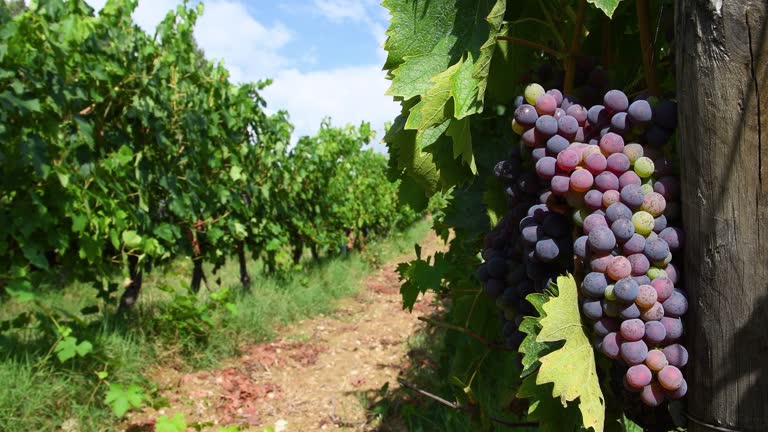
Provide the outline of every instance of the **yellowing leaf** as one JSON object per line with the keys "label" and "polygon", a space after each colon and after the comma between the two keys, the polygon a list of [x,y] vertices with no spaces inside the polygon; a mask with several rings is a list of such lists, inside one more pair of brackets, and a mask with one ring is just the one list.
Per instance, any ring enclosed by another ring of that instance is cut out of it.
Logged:
{"label": "yellowing leaf", "polygon": [[546,316],[540,320],[542,328],[535,341],[540,343],[566,341],[562,347],[539,359],[541,364],[535,383],[540,386],[549,383],[554,383],[552,396],[560,399],[564,407],[569,402],[579,399],[579,408],[581,412],[584,426],[593,428],[597,432],[603,432],[605,416],[605,402],[599,385],[593,348],[581,324],[576,283],[573,276],[560,276],[557,281],[559,295],[550,299],[543,307]]}

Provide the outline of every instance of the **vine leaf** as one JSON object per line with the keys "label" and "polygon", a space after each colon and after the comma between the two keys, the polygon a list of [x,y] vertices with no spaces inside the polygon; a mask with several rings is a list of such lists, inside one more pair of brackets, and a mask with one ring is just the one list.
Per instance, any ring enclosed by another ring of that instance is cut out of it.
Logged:
{"label": "vine leaf", "polygon": [[541,343],[565,341],[563,346],[539,359],[541,364],[536,377],[536,385],[553,384],[552,396],[560,399],[565,407],[569,401],[574,401],[578,398],[584,426],[593,428],[597,432],[603,432],[605,417],[605,403],[596,370],[596,363],[592,346],[581,324],[576,283],[572,275],[558,277],[557,283],[559,295],[552,298],[541,307],[547,315],[540,320],[541,329],[535,341]]}
{"label": "vine leaf", "polygon": [[594,5],[599,9],[603,11],[607,17],[611,18],[621,0],[586,0],[590,3]]}
{"label": "vine leaf", "polygon": [[[392,84],[386,93],[402,101],[405,124],[393,125],[393,132],[385,138],[391,149],[395,149],[401,173],[415,178],[429,197],[437,191],[437,185],[432,183],[432,179],[442,179],[439,166],[434,159],[420,159],[420,150],[436,142],[443,134],[447,134],[453,141],[453,155],[468,165],[470,175],[477,174],[469,128],[468,117],[482,111],[490,64],[506,7],[506,0],[482,0],[475,2],[456,2],[444,0],[428,2],[414,2],[410,0],[386,0],[382,3],[391,13],[390,27],[387,31],[388,39],[385,45],[388,55],[384,68],[389,74]],[[461,178],[442,186],[449,187],[462,182]],[[404,132],[416,131],[415,137]]]}
{"label": "vine leaf", "polygon": [[415,247],[417,259],[406,263],[400,263],[397,268],[401,281],[405,281],[401,287],[401,293],[403,300],[403,309],[408,308],[411,312],[420,292],[423,293],[430,289],[435,291],[439,291],[442,285],[442,281],[449,269],[449,266],[444,254],[439,252],[434,255],[434,262],[432,262],[432,257],[427,257],[426,261],[421,258],[421,247],[417,244]]}
{"label": "vine leaf", "polygon": [[579,422],[579,414],[575,406],[571,405],[564,406],[557,400],[552,397],[551,384],[542,386],[536,384],[536,375],[530,375],[524,379],[518,390],[517,395],[518,398],[526,398],[530,400],[527,416],[529,420],[538,420],[539,424],[539,430],[542,432],[572,432],[574,428]]}
{"label": "vine leaf", "polygon": [[539,317],[526,316],[521,323],[519,327],[520,331],[527,335],[519,347],[519,352],[523,354],[522,362],[523,368],[522,376],[525,377],[531,374],[539,364],[539,359],[548,348],[548,344],[536,341],[536,338],[541,328],[540,320],[545,314],[543,307],[548,298],[545,294],[534,293],[527,296],[526,300],[534,306],[539,313]]}

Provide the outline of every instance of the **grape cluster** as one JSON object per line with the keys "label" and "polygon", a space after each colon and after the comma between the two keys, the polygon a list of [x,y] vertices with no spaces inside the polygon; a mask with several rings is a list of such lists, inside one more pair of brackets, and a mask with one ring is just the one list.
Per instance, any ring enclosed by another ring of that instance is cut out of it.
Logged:
{"label": "grape cluster", "polygon": [[603,104],[587,107],[574,103],[556,90],[545,91],[540,85],[532,84],[525,88],[524,101],[516,109],[512,126],[532,153],[537,176],[548,183],[549,193],[544,205],[554,206],[564,200],[572,210],[572,219],[582,235],[573,242],[573,251],[587,273],[581,284],[581,313],[593,323],[597,349],[625,367],[624,384],[627,390],[640,393],[640,399],[648,406],[658,406],[667,398],[677,399],[685,395],[687,385],[680,370],[687,363],[687,351],[678,342],[683,332],[681,317],[688,310],[687,297],[679,287],[679,268],[672,262],[674,254],[682,248],[683,231],[671,225],[679,218],[679,180],[673,176],[671,162],[663,157],[663,147],[674,132],[676,107],[672,102],[638,98],[631,103],[626,95],[618,90],[610,90],[603,96]]}

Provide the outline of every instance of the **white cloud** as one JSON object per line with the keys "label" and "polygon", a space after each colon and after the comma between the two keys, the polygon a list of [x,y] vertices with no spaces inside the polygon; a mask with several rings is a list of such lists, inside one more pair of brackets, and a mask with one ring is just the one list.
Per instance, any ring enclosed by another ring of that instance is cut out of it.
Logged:
{"label": "white cloud", "polygon": [[363,121],[369,121],[372,127],[377,130],[377,141],[383,138],[381,130],[385,122],[393,120],[399,112],[399,105],[393,102],[391,97],[383,95],[389,84],[378,65],[370,65],[339,68],[323,71],[316,71],[303,73],[294,69],[285,71],[276,77],[274,83],[262,92],[271,110],[285,109],[289,112],[292,122],[295,126],[295,141],[299,136],[314,134],[319,127],[321,119],[325,116],[330,116],[334,125],[357,124]]}
{"label": "white cloud", "polygon": [[348,19],[355,21],[365,21],[369,20],[367,11],[364,3],[358,0],[314,0],[314,6],[320,14],[333,21],[339,22]]}

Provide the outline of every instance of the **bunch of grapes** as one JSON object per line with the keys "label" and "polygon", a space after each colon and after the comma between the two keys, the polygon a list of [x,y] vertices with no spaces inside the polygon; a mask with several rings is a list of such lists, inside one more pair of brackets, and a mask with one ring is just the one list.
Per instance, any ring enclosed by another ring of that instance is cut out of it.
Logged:
{"label": "bunch of grapes", "polygon": [[623,92],[614,89],[605,94],[602,105],[587,107],[571,102],[556,90],[545,91],[540,85],[532,84],[525,89],[524,102],[516,109],[512,126],[531,151],[536,173],[550,187],[546,205],[554,206],[563,201],[572,209],[572,220],[582,233],[574,242],[573,251],[587,272],[581,285],[581,309],[584,316],[592,321],[598,350],[627,367],[623,382],[627,390],[640,393],[640,399],[649,406],[658,406],[667,397],[674,399],[684,396],[688,388],[681,371],[687,361],[687,351],[678,342],[683,332],[681,317],[688,308],[686,295],[679,287],[679,268],[671,261],[682,246],[683,232],[670,224],[679,218],[679,180],[673,176],[671,162],[660,156],[676,125],[674,103],[639,98],[631,103]]}
{"label": "bunch of grapes", "polygon": [[513,350],[517,349],[525,336],[518,328],[523,316],[534,312],[532,305],[525,300],[525,296],[533,292],[533,286],[526,276],[526,268],[523,264],[523,248],[518,227],[522,219],[527,216],[528,208],[536,202],[536,193],[541,187],[539,179],[531,172],[524,172],[522,157],[519,148],[515,148],[506,160],[499,162],[494,169],[494,174],[504,186],[508,201],[508,212],[499,222],[492,232],[486,235],[482,255],[485,262],[478,267],[477,276],[484,285],[485,293],[496,302],[501,314],[502,328],[506,346]]}

